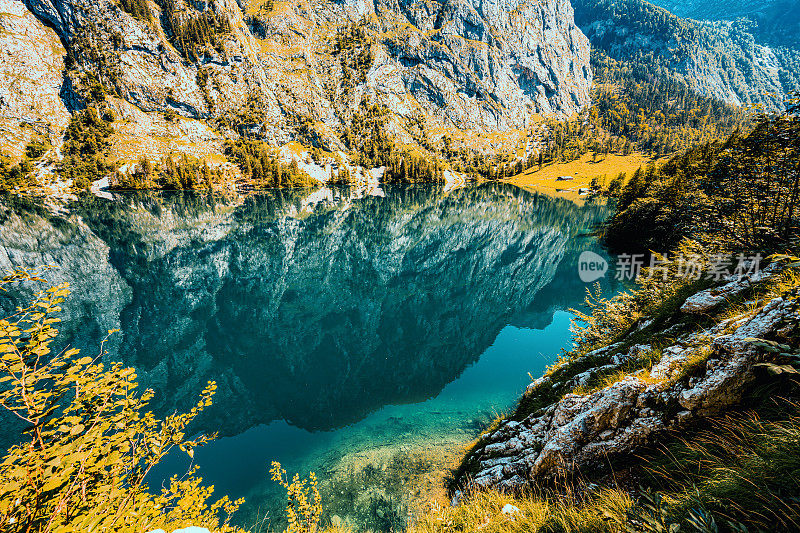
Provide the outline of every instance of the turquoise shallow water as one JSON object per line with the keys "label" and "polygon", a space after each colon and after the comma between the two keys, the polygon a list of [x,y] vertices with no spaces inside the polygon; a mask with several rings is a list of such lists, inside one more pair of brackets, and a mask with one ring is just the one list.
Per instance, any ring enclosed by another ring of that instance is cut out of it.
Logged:
{"label": "turquoise shallow water", "polygon": [[[312,432],[278,421],[252,428],[239,435],[220,439],[197,451],[195,459],[205,477],[212,480],[220,493],[238,497],[247,497],[253,489],[263,484],[270,461],[278,460],[288,469],[305,473],[324,467],[326,460],[345,451],[351,453],[378,446],[397,445],[413,448],[422,438],[437,442],[437,437],[459,433],[463,435],[465,442],[473,438],[470,431],[511,407],[530,380],[528,373],[538,377],[553,360],[553,355],[569,345],[569,327],[572,314],[564,311],[554,311],[553,322],[543,329],[534,329],[506,326],[477,361],[433,398],[418,403],[385,406],[356,423],[330,431]],[[177,456],[166,469],[178,471],[189,461]]]}
{"label": "turquoise shallow water", "polygon": [[[219,387],[212,406],[192,426],[196,433],[220,432],[219,439],[196,452],[194,464],[219,493],[248,499],[236,520],[248,526],[266,515],[269,525],[280,527],[282,495],[268,479],[269,462],[277,459],[289,472],[318,472],[327,514],[372,530],[394,530],[406,523],[417,476],[437,471],[497,415],[511,408],[525,387],[569,345],[570,308],[581,304],[587,286],[578,278],[578,256],[586,249],[605,255],[589,231],[607,215],[604,206],[583,206],[534,194],[506,184],[488,184],[449,191],[433,187],[390,187],[369,191],[335,190],[266,192],[241,198],[177,193],[116,195],[114,199],[85,198],[57,216],[36,206],[6,201],[0,219],[1,259],[9,267],[54,264],[53,281],[68,281],[74,286],[61,329],[63,342],[93,352],[108,329],[119,329],[108,345],[108,358],[136,367],[140,382],[156,391],[151,406],[158,416],[191,408],[206,381],[215,380]],[[189,458],[177,451],[152,475],[153,487],[189,468]],[[1,307],[12,308],[29,295],[24,291],[0,296]],[[605,279],[604,290],[616,289]]]}

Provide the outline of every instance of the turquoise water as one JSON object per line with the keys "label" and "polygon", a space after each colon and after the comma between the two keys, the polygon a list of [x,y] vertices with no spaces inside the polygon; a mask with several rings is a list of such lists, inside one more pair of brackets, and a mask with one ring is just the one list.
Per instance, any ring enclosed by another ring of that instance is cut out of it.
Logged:
{"label": "turquoise water", "polygon": [[[564,311],[554,311],[553,322],[541,330],[507,326],[500,331],[492,345],[487,348],[477,361],[433,398],[412,404],[385,406],[356,423],[335,430],[312,432],[278,421],[252,428],[237,436],[222,438],[197,451],[196,460],[206,477],[214,480],[218,492],[236,497],[248,497],[252,489],[265,482],[265,473],[271,461],[278,460],[288,469],[305,473],[322,467],[331,454],[338,456],[342,450],[352,453],[375,446],[400,445],[412,447],[414,442],[455,433],[463,435],[464,443],[474,437],[474,430],[512,406],[530,380],[528,373],[538,377],[553,360],[553,355],[569,345],[569,327],[572,314]],[[181,457],[166,469],[181,471],[181,465],[189,462]]]}
{"label": "turquoise water", "polygon": [[[195,433],[219,432],[220,437],[194,455],[202,477],[220,493],[248,499],[236,520],[248,526],[261,519],[279,528],[283,498],[268,476],[269,462],[277,460],[290,472],[319,474],[327,514],[361,527],[389,531],[406,523],[418,476],[437,472],[499,414],[511,409],[524,387],[569,346],[570,308],[580,305],[587,288],[578,277],[577,257],[588,249],[604,255],[595,239],[586,234],[608,214],[603,206],[579,206],[503,184],[487,184],[448,191],[433,187],[389,187],[370,191],[334,190],[269,192],[242,197],[176,193],[115,195],[114,199],[84,198],[57,215],[32,205],[5,202],[0,222],[0,267],[56,265],[49,274],[53,281],[69,281],[73,288],[61,329],[64,341],[93,353],[108,329],[119,329],[108,345],[108,358],[136,367],[140,382],[156,391],[151,405],[158,416],[191,408],[207,380],[219,384],[214,403],[193,425]],[[154,487],[190,466],[188,457],[178,452],[169,457],[150,479]],[[1,306],[8,310],[27,297],[24,291],[0,296]]]}

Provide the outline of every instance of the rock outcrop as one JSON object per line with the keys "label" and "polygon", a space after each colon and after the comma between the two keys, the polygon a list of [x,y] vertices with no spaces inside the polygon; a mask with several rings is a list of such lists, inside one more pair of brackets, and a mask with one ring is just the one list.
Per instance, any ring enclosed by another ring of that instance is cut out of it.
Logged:
{"label": "rock outcrop", "polygon": [[[278,143],[293,139],[304,116],[316,125],[317,134],[337,144],[329,130],[347,122],[364,96],[389,106],[402,130],[402,120],[425,116],[444,127],[504,129],[527,126],[535,114],[570,115],[588,104],[591,81],[588,40],[575,25],[569,0],[526,2],[451,0],[441,3],[410,2],[337,2],[314,0],[266,7],[255,1],[216,0],[212,2],[162,1],[147,5],[153,17],[132,16],[111,0],[20,0],[1,0],[14,5],[15,12],[26,8],[59,35],[71,57],[61,91],[67,105],[77,108],[98,83],[109,92],[147,112],[168,112],[195,119],[214,119],[223,127],[248,128],[260,123],[263,137]],[[209,15],[226,25],[210,42],[198,46],[176,36],[175,26]],[[339,49],[336,32],[356,22],[365,30],[358,42],[347,44],[357,51]]]}
{"label": "rock outcrop", "polygon": [[[460,482],[506,489],[521,488],[559,478],[573,479],[577,476],[605,471],[611,460],[627,455],[653,442],[667,431],[689,427],[703,417],[719,414],[739,404],[755,378],[754,365],[763,359],[753,339],[781,340],[794,333],[799,317],[800,300],[795,292],[770,299],[764,306],[721,321],[712,327],[681,335],[665,348],[655,351],[651,346],[621,342],[590,352],[571,362],[570,366],[590,369],[566,378],[557,372],[540,378],[529,386],[522,401],[529,403],[548,396],[554,390],[576,390],[524,416],[516,416],[501,422],[495,430],[483,436],[464,461],[471,478],[463,477]],[[583,394],[580,389],[597,380],[597,376],[615,376],[616,381]],[[631,362],[649,356],[655,361],[651,366],[625,374]],[[766,273],[765,278],[775,275],[775,271]]]}
{"label": "rock outcrop", "polygon": [[66,52],[55,31],[38,19],[19,0],[0,0],[0,150],[15,157],[21,156],[27,143],[36,132],[57,137],[63,131],[69,121],[70,114],[62,99],[64,60]]}
{"label": "rock outcrop", "polygon": [[739,276],[732,277],[725,279],[726,283],[699,292],[686,299],[680,310],[685,313],[696,314],[701,314],[710,312],[724,303],[736,297],[751,288],[765,277],[769,275],[769,273],[758,272],[757,274],[739,277]]}

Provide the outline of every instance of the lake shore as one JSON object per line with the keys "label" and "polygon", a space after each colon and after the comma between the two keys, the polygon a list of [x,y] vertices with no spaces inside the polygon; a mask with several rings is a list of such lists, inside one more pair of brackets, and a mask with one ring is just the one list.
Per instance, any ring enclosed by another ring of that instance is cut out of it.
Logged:
{"label": "lake shore", "polygon": [[657,161],[642,153],[633,153],[627,156],[613,153],[594,159],[588,152],[575,161],[563,163],[553,163],[544,166],[540,169],[535,166],[505,181],[530,191],[543,193],[550,196],[568,199],[582,204],[586,198],[586,194],[581,194],[582,189],[586,190],[590,188],[590,184],[595,177],[601,186],[606,185],[620,173],[624,173],[628,176],[632,175],[637,169]]}

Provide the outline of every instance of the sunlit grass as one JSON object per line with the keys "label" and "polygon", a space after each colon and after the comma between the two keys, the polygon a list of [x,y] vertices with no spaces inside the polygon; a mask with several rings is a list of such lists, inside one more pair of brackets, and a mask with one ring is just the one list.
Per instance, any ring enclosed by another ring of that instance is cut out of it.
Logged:
{"label": "sunlit grass", "polygon": [[[643,154],[639,153],[633,153],[627,156],[619,154],[609,154],[605,157],[598,155],[597,159],[593,161],[592,155],[588,153],[574,161],[566,163],[555,163],[543,166],[540,171],[537,165],[520,174],[509,179],[512,183],[525,187],[532,187],[547,194],[561,196],[574,200],[579,199],[578,189],[583,188],[588,188],[593,178],[597,178],[600,185],[607,184],[619,174],[624,172],[629,177],[639,168],[647,165],[654,160]],[[568,181],[556,181],[560,176],[569,176],[574,179]]]}
{"label": "sunlit grass", "polygon": [[589,532],[619,531],[627,511],[634,503],[629,496],[619,490],[602,490],[581,504],[570,498],[546,498],[532,494],[518,495],[505,494],[494,490],[485,490],[473,493],[458,506],[447,506],[433,505],[408,529],[409,533],[481,532],[492,533],[531,533],[540,531]]}
{"label": "sunlit grass", "polygon": [[[649,482],[663,490],[673,514],[679,516],[692,508],[702,508],[728,521],[744,523],[751,531],[800,531],[800,417],[789,416],[782,420],[767,420],[754,413],[732,415],[708,422],[705,430],[690,438],[682,438],[648,462]],[[792,410],[796,407],[783,405],[782,410]]]}
{"label": "sunlit grass", "polygon": [[[714,522],[722,532],[743,526],[739,531],[800,531],[800,433],[800,418],[789,413],[797,408],[784,403],[777,408],[777,420],[765,419],[754,413],[736,414],[706,421],[703,430],[673,439],[671,445],[639,460],[641,479],[650,489],[641,494],[637,491],[627,492],[614,488],[600,489],[581,501],[568,490],[565,494],[545,493],[504,494],[495,490],[478,490],[464,498],[456,507],[434,502],[424,509],[408,529],[408,533],[499,532],[591,532],[662,531],[648,528],[674,525],[687,532],[711,531],[696,524],[698,516]],[[647,504],[653,500],[660,502],[655,510]],[[646,529],[634,529],[634,521]]]}

